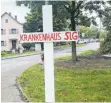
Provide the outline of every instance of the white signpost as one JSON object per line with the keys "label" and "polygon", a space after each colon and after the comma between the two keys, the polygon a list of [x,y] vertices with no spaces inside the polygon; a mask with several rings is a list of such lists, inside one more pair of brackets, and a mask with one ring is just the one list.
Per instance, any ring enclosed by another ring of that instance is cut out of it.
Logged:
{"label": "white signpost", "polygon": [[54,63],[53,46],[53,42],[62,41],[74,41],[78,40],[78,32],[76,31],[69,31],[57,32],[53,32],[53,28],[52,11],[52,5],[44,5],[42,9],[43,11],[43,33],[39,32],[41,33],[36,32],[34,33],[24,33],[20,34],[20,39],[21,43],[28,42],[44,42],[44,69],[45,85],[45,102],[49,102],[48,103],[52,102],[54,103],[55,101],[54,80]]}
{"label": "white signpost", "polygon": [[[49,42],[45,42],[44,45],[44,66],[45,82],[45,102],[50,103],[52,102],[53,103],[55,102],[55,98],[54,85],[54,64],[53,49],[53,42],[47,43]],[[52,14],[52,5],[45,5],[42,10],[43,12],[43,31],[46,32],[51,32],[53,31],[53,27]]]}

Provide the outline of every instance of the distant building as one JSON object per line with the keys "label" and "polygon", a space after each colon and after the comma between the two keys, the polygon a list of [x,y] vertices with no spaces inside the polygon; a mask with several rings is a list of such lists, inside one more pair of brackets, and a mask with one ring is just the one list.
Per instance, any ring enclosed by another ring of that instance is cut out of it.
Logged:
{"label": "distant building", "polygon": [[6,11],[1,17],[1,49],[2,51],[6,50],[4,51],[9,51],[14,49],[14,50],[18,49],[20,44],[19,45],[20,41],[19,39],[20,33],[24,32],[23,31],[23,24],[21,24],[21,23],[17,21],[17,17],[16,15],[14,19],[11,15],[11,13],[8,14]]}

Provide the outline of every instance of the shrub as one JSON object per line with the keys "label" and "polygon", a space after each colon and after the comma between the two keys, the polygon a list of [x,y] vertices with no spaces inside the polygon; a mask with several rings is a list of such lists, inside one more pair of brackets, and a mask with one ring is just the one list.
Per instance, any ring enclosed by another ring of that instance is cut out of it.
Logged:
{"label": "shrub", "polygon": [[30,50],[31,46],[32,48],[32,43],[23,43],[22,45],[24,49],[29,50]]}
{"label": "shrub", "polygon": [[7,54],[7,52],[6,51],[2,51],[1,54],[2,56]]}
{"label": "shrub", "polygon": [[108,33],[106,38],[104,39],[105,40],[101,42],[100,47],[100,52],[105,54],[106,53],[111,53],[111,33]]}

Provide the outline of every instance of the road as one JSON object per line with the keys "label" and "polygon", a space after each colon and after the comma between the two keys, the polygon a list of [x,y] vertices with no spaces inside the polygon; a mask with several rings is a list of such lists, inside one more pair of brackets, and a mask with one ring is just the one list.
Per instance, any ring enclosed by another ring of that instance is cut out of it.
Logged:
{"label": "road", "polygon": [[[2,75],[1,80],[1,101],[4,102],[24,102],[24,100],[21,95],[16,85],[16,79],[19,75],[20,76],[21,73],[30,66],[35,65],[33,64],[39,63],[41,62],[40,55],[31,55],[33,56],[22,57],[9,59],[3,60],[1,60],[1,77]],[[97,50],[99,47],[99,43],[90,43],[85,46],[81,47],[77,47],[77,53],[84,52],[82,51],[89,50]],[[54,52],[54,58],[67,55],[71,55],[71,50],[70,48],[68,49],[55,49]]]}
{"label": "road", "polygon": [[[100,44],[101,43],[90,43],[85,46],[79,47],[76,48],[77,53],[80,53],[87,50],[97,50],[99,48]],[[61,51],[61,48],[58,52],[58,50],[55,50],[55,55],[53,56],[58,57],[67,55],[71,55],[71,49],[69,48],[67,49],[62,49]]]}

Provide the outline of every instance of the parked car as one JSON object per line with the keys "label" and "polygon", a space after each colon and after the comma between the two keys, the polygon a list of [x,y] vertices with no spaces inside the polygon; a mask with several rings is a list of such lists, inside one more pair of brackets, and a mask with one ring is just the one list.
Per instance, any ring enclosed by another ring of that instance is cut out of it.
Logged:
{"label": "parked car", "polygon": [[88,39],[84,39],[84,43],[89,43],[91,41]]}
{"label": "parked car", "polygon": [[99,42],[99,39],[96,39],[96,42]]}
{"label": "parked car", "polygon": [[84,40],[82,39],[80,39],[76,42],[79,43],[84,43]]}
{"label": "parked car", "polygon": [[90,39],[90,42],[95,42],[95,40],[94,39]]}

